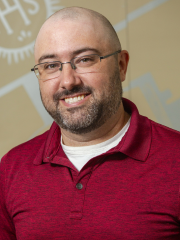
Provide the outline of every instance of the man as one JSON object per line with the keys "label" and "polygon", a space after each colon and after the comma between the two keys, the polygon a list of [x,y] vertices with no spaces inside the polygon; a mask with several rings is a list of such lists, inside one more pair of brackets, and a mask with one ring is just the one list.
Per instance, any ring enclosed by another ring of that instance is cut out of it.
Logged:
{"label": "man", "polygon": [[121,82],[125,80],[126,73],[129,56],[127,51],[122,50],[116,33],[106,18],[94,11],[81,8],[73,7],[61,10],[50,17],[43,25],[37,37],[35,45],[35,60],[36,64],[33,69],[39,81],[42,101],[46,109],[55,121],[47,132],[15,148],[5,155],[1,161],[0,224],[0,239],[24,240],[53,239],[106,239],[139,240],[180,239],[180,198],[180,133],[158,124],[139,114],[135,105],[131,102],[122,98],[122,91]]}

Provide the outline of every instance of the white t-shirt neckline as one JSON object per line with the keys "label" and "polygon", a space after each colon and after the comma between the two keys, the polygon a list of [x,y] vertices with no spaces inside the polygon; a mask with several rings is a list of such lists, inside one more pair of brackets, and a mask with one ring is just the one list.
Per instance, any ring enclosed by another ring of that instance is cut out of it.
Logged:
{"label": "white t-shirt neckline", "polygon": [[62,142],[62,135],[61,138],[61,144],[64,151],[68,158],[76,168],[80,171],[87,162],[91,159],[108,151],[112,148],[118,145],[118,144],[121,140],[127,131],[130,125],[130,123],[131,117],[126,124],[116,135],[109,139],[101,143],[94,145],[78,147],[73,147],[64,145]]}

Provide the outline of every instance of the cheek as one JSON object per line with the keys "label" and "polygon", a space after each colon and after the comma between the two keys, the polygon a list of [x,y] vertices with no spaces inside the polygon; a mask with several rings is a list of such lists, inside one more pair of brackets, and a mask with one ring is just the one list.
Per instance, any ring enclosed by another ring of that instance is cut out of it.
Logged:
{"label": "cheek", "polygon": [[39,81],[39,85],[42,97],[45,98],[49,97],[47,98],[51,99],[55,92],[56,94],[58,87],[57,81],[48,80],[46,81]]}
{"label": "cheek", "polygon": [[85,78],[83,79],[82,77],[81,79],[84,84],[92,88],[97,91],[101,91],[101,89],[105,86],[103,85],[107,84],[109,78],[109,74],[104,71],[103,73],[101,69],[101,71],[97,73],[98,72],[94,73],[87,73]]}
{"label": "cheek", "polygon": [[103,73],[99,74],[99,77],[95,83],[94,86],[93,86],[98,95],[102,95],[106,93],[109,87],[110,83],[110,77],[108,73],[104,73],[102,74]]}

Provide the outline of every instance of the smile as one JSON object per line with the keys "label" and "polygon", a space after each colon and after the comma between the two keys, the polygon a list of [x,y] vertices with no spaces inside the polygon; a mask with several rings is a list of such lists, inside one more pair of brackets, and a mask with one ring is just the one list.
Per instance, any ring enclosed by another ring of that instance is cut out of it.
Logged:
{"label": "smile", "polygon": [[80,101],[84,99],[86,95],[79,95],[79,96],[67,98],[64,99],[66,103],[70,103],[68,104],[74,103]]}

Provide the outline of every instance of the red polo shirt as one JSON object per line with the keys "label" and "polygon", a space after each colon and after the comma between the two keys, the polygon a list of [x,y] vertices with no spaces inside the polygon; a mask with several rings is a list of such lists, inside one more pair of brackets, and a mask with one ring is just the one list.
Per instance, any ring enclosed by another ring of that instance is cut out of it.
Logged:
{"label": "red polo shirt", "polygon": [[92,159],[78,172],[65,155],[60,144],[60,128],[54,123],[49,131],[13,149],[3,157],[0,167],[0,240],[7,240],[48,240],[52,239],[85,240],[104,239],[115,240],[141,240],[180,239],[180,189],[180,133],[158,124],[139,114],[135,105],[127,100],[123,100],[124,106],[127,112],[131,112],[131,121],[130,126],[126,134],[117,146],[105,153]]}

